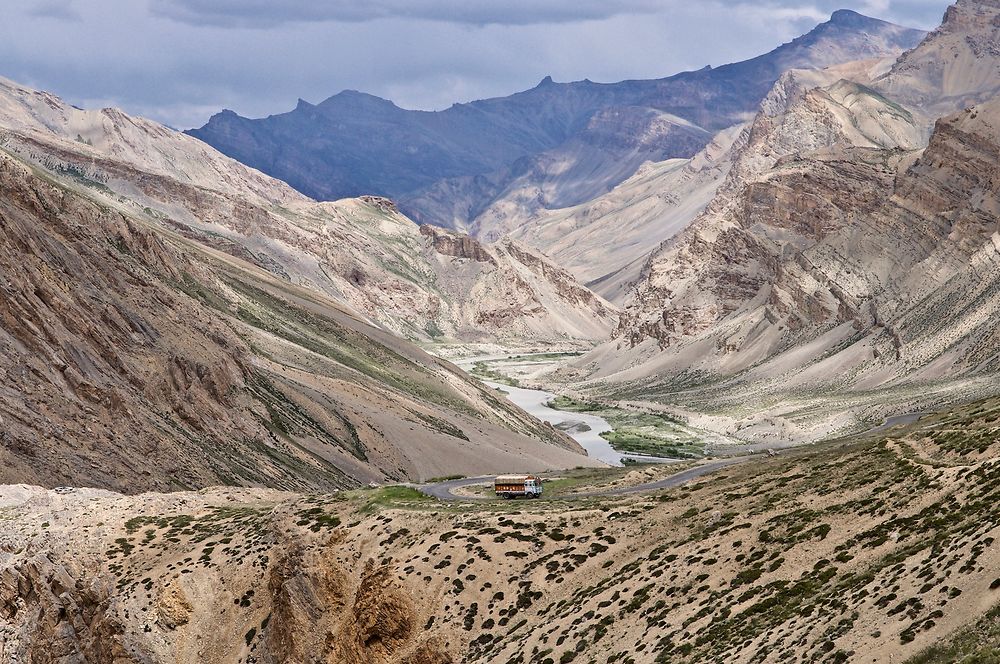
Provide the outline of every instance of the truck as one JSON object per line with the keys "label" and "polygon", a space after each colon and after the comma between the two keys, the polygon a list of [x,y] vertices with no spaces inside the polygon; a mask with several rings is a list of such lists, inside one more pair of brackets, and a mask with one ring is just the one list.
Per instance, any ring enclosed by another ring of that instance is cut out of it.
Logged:
{"label": "truck", "polygon": [[521,497],[530,498],[540,498],[543,490],[541,478],[533,475],[502,475],[496,477],[494,485],[496,496],[505,499],[512,499]]}

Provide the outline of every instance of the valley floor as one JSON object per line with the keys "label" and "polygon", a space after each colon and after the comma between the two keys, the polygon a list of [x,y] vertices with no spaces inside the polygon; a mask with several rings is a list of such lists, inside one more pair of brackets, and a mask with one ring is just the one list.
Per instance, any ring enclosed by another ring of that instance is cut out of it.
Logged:
{"label": "valley floor", "polygon": [[716,455],[746,454],[761,451],[768,446],[742,444],[738,439],[689,425],[684,417],[672,414],[669,408],[659,404],[630,404],[612,399],[597,400],[553,379],[553,373],[583,353],[571,351],[557,352],[500,352],[487,355],[471,355],[457,360],[458,364],[472,375],[503,392],[520,407],[534,416],[565,431],[579,442],[592,457],[611,464],[655,462],[661,460],[693,459]]}

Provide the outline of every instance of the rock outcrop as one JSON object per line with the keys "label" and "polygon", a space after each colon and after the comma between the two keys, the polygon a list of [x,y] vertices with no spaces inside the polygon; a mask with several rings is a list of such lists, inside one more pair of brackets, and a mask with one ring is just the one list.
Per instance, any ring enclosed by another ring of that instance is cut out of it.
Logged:
{"label": "rock outcrop", "polygon": [[481,242],[470,236],[457,233],[431,226],[425,225],[420,227],[420,234],[430,239],[434,251],[442,255],[496,265],[496,261]]}

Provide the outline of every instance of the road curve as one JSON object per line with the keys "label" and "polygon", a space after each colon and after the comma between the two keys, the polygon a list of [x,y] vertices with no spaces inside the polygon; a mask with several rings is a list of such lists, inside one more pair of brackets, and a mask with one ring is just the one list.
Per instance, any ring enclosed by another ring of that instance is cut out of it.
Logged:
{"label": "road curve", "polygon": [[[718,471],[724,468],[748,461],[753,457],[737,457],[708,462],[685,470],[657,481],[635,486],[614,488],[601,491],[593,491],[559,496],[560,501],[600,497],[611,497],[652,493],[660,490],[678,487],[692,480]],[[429,496],[444,501],[453,501],[474,502],[494,499],[489,496],[459,496],[451,492],[455,489],[467,486],[490,483],[495,477],[491,475],[458,479],[423,485],[413,485],[416,489]]]}

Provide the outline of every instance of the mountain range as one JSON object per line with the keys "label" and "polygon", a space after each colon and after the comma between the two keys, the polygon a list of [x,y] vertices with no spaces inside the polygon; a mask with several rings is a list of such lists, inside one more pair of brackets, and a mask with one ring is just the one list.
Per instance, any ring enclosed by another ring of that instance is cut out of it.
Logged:
{"label": "mountain range", "polygon": [[46,93],[0,80],[0,218],[5,259],[0,266],[0,349],[3,482],[96,485],[126,491],[196,487],[222,483],[327,490],[376,481],[426,478],[449,473],[591,464],[574,441],[524,413],[449,363],[428,355],[399,335],[417,339],[504,338],[526,342],[598,338],[613,325],[613,309],[534,252],[511,242],[493,248],[447,231],[424,233],[385,200],[370,198],[320,204],[182,134],[113,109],[81,111]]}
{"label": "mountain range", "polygon": [[549,76],[532,89],[506,97],[455,105],[441,112],[407,111],[384,99],[348,90],[315,105],[300,100],[295,110],[261,119],[245,119],[228,110],[213,116],[205,126],[188,132],[228,155],[284,181],[313,198],[327,200],[371,194],[389,197],[418,222],[471,231],[478,236],[493,240],[537,210],[569,207],[592,199],[633,175],[644,162],[691,157],[711,141],[713,133],[750,118],[779,75],[792,68],[811,68],[897,53],[918,43],[925,34],[842,10],[807,34],[752,60],[651,80],[632,80],[609,84],[591,82],[555,83]]}
{"label": "mountain range", "polygon": [[[311,111],[305,106],[281,119],[239,125],[301,127],[299,114],[409,124],[416,116],[440,129],[469,114],[509,118],[490,127],[578,142],[565,127],[585,124],[604,150],[648,135],[650,117],[672,137],[659,160],[614,174],[611,191],[566,211],[545,212],[491,242],[407,218],[392,200],[369,194],[322,203],[183,134],[114,109],[82,111],[47,93],[0,80],[0,138],[14,200],[72,200],[87,252],[68,243],[87,276],[138,273],[158,293],[127,304],[131,291],[114,281],[82,287],[85,292],[112,291],[126,337],[111,343],[96,322],[81,331],[71,321],[107,319],[71,280],[22,274],[7,281],[19,291],[9,319],[37,320],[8,339],[9,355],[37,365],[39,347],[47,360],[33,374],[62,389],[40,388],[52,426],[39,427],[34,404],[15,389],[1,415],[8,424],[11,477],[83,478],[94,454],[121,460],[100,482],[119,489],[248,481],[283,486],[344,486],[359,481],[429,477],[447,470],[482,472],[506,466],[548,468],[581,451],[568,437],[545,427],[409,343],[585,346],[605,342],[565,374],[625,397],[641,389],[650,399],[666,399],[677,376],[696,371],[705,385],[739,375],[807,339],[805,322],[777,324],[783,334],[723,333],[733,313],[792,268],[774,267],[837,228],[798,228],[759,232],[783,223],[769,218],[739,235],[745,265],[729,253],[729,230],[707,244],[700,233],[745,214],[746,187],[767,178],[782,155],[820,151],[808,161],[816,185],[847,160],[852,187],[875,192],[849,201],[880,201],[894,169],[920,148],[930,130],[929,115],[914,115],[874,89],[898,54],[923,34],[843,11],[805,36],[751,61],[662,79],[609,85],[545,83],[527,93],[415,116],[351,92]],[[166,431],[179,464],[161,464],[155,477],[144,477],[126,457],[122,439],[154,439],[150,426]],[[104,423],[101,451],[61,451],[57,442],[96,403],[91,428]],[[60,232],[19,248],[18,266],[53,263],[53,246],[68,244]],[[798,322],[803,301],[817,326],[831,322],[814,299],[831,308],[830,297],[792,294],[782,310]],[[121,219],[108,242],[121,250],[104,258],[89,254],[107,233],[108,218]],[[164,302],[179,310],[174,334],[156,329]],[[54,203],[10,209],[23,228]],[[106,424],[123,407],[135,429],[115,432]],[[434,168],[405,168],[389,159],[378,172],[434,174]],[[215,439],[227,441],[206,455],[176,452]],[[487,158],[488,152],[455,137],[442,142]],[[612,242],[604,230],[640,209]],[[565,223],[580,216],[590,219],[581,232],[565,233]],[[836,208],[839,182],[816,194]],[[921,47],[904,55],[916,63],[949,22]],[[196,318],[207,339],[178,333]],[[676,294],[689,273],[694,306]],[[793,184],[779,203],[796,202],[803,188]],[[691,141],[674,159],[678,127]],[[493,423],[470,434],[469,415]],[[30,460],[39,447],[51,450],[43,465]],[[298,145],[285,134],[274,155]],[[479,134],[479,139],[508,147],[518,143]],[[131,245],[153,246],[157,262]],[[698,249],[673,256],[692,237]],[[337,134],[317,125],[310,129],[332,140]],[[578,283],[586,279],[616,304]],[[528,244],[547,248],[567,269]],[[352,128],[351,140],[364,141],[366,132]],[[719,349],[738,349],[721,364]],[[826,69],[787,69],[842,62]],[[698,405],[670,396],[676,407]],[[754,317],[775,318],[766,306]],[[706,354],[703,337],[718,347]],[[847,229],[842,212],[829,212]]]}
{"label": "mountain range", "polygon": [[730,425],[745,437],[816,438],[860,419],[876,419],[887,410],[910,410],[991,390],[996,373],[995,278],[996,235],[995,164],[996,81],[1000,71],[998,44],[999,3],[961,0],[948,11],[944,23],[919,46],[891,62],[789,72],[780,79],[729,156],[728,174],[705,209],[685,228],[667,240],[645,261],[614,340],[580,362],[595,378],[632,394],[736,414]]}

